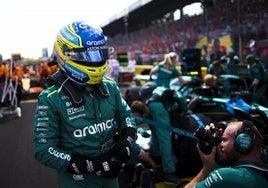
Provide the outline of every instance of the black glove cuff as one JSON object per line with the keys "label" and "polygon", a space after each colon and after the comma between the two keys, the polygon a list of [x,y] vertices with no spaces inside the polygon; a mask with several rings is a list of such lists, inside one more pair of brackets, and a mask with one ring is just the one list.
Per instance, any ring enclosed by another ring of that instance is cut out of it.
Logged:
{"label": "black glove cuff", "polygon": [[123,129],[122,132],[122,138],[124,139],[128,139],[126,140],[131,141],[130,138],[132,138],[132,142],[136,140],[137,138],[136,129],[132,127],[127,127]]}
{"label": "black glove cuff", "polygon": [[78,155],[74,155],[74,153],[71,157],[70,163],[69,164],[67,170],[68,173],[77,174],[89,173],[108,178],[113,178],[117,177],[123,168],[123,163],[122,163],[118,161],[111,161],[111,159],[102,156],[93,158],[89,158],[84,156]]}
{"label": "black glove cuff", "polygon": [[87,169],[87,165],[86,160],[88,160],[84,157],[79,155],[71,155],[71,159],[68,166],[67,171],[67,172],[75,174],[81,174],[87,172],[88,172]]}

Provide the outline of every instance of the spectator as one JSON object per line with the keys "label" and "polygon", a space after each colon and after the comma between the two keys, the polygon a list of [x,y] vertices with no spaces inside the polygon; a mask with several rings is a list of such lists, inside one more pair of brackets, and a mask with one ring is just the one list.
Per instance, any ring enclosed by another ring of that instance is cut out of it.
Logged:
{"label": "spectator", "polygon": [[48,76],[53,74],[54,73],[52,67],[48,65],[48,62],[41,62],[40,65],[39,70],[38,68],[40,79],[40,85],[44,88],[48,87],[47,82],[47,80],[45,80],[49,77]]}
{"label": "spectator", "polygon": [[110,74],[111,78],[113,78],[118,84],[119,74],[119,70],[120,66],[119,62],[116,58],[115,54],[111,54],[110,57],[109,62],[109,66],[110,70],[107,71],[111,72],[107,74]]}
{"label": "spectator", "polygon": [[129,55],[128,65],[129,66],[127,66],[131,73],[131,78],[133,78],[135,73],[135,67],[137,63],[135,57],[135,53],[129,53],[128,57]]}

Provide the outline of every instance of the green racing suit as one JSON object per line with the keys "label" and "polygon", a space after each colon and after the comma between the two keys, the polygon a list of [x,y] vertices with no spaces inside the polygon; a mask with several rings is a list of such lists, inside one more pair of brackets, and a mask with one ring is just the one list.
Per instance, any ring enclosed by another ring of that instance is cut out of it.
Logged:
{"label": "green racing suit", "polygon": [[76,154],[91,157],[97,157],[103,155],[110,155],[110,150],[115,144],[114,136],[116,131],[121,130],[127,127],[136,127],[135,120],[129,107],[121,95],[119,89],[114,81],[104,76],[103,83],[110,95],[104,98],[98,95],[93,87],[80,87],[79,91],[83,96],[85,100],[85,104],[78,107],[73,106],[69,96],[63,91],[59,85],[53,85],[42,92],[38,98],[38,102],[35,114],[34,128],[33,132],[34,136],[34,150],[36,159],[41,163],[56,170],[58,174],[59,187],[118,187],[117,178],[112,179],[106,178],[88,173],[79,175],[71,174],[66,172],[72,154]]}

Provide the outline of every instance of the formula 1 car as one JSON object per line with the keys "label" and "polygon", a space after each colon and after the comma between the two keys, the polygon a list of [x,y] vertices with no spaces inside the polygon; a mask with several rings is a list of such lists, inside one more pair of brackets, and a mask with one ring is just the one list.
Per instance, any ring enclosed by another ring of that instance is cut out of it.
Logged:
{"label": "formula 1 car", "polygon": [[[197,138],[193,136],[195,132],[201,124],[215,123],[219,127],[223,128],[229,120],[252,120],[264,137],[264,149],[266,153],[268,150],[268,108],[252,101],[252,95],[249,91],[248,92],[245,83],[235,76],[228,75],[222,78],[226,82],[226,80],[231,83],[224,83],[225,84],[231,84],[230,88],[223,86],[212,88],[206,87],[202,87],[199,79],[187,85],[181,85],[174,81],[172,87],[174,89],[178,90],[187,96],[187,101],[191,109],[191,113],[183,114],[170,114],[171,120],[171,125],[168,126],[172,132],[173,153],[176,159],[177,175],[183,180],[188,180],[198,172],[201,167],[201,163],[196,148]],[[141,85],[130,86],[126,91],[125,98],[128,104],[130,104],[135,100],[142,100],[139,93]],[[138,133],[140,140],[138,139],[140,145],[149,151],[150,134],[150,130],[149,128],[145,130],[139,129]],[[151,172],[151,178],[153,178],[155,185],[162,185],[159,187],[167,187],[161,181],[161,173],[157,172]],[[149,119],[137,117],[138,121],[154,126],[156,123]],[[143,139],[142,135],[146,135],[147,139]],[[179,169],[184,169],[182,173]]]}

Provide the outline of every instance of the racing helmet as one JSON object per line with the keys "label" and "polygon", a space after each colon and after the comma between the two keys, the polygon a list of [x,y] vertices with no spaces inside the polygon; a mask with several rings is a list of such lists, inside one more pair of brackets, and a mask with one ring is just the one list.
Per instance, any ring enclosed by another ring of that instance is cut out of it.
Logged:
{"label": "racing helmet", "polygon": [[54,58],[58,64],[60,69],[64,71],[67,76],[76,82],[83,85],[88,84],[92,85],[100,83],[108,67],[109,51],[108,47],[106,44],[106,40],[102,30],[100,27],[89,25],[88,23],[80,21],[76,21],[67,25],[60,30],[57,35],[56,40],[54,44],[54,49],[53,54]]}

